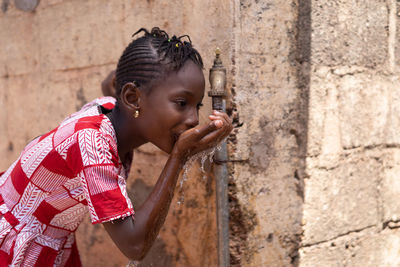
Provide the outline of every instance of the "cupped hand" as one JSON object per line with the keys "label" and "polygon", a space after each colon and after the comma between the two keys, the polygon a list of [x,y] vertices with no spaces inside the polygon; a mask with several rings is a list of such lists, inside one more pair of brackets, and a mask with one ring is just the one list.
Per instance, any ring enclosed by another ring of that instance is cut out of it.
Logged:
{"label": "cupped hand", "polygon": [[198,126],[190,129],[182,133],[175,144],[173,149],[173,153],[185,161],[191,156],[216,145],[229,135],[233,128],[231,120],[226,113],[215,111],[209,116],[210,122],[207,124]]}

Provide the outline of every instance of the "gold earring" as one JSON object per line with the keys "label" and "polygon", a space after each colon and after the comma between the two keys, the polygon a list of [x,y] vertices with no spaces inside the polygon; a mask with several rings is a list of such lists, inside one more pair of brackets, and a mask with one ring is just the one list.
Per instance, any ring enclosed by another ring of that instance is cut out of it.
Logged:
{"label": "gold earring", "polygon": [[140,111],[136,110],[133,116],[135,117],[133,118],[138,118],[139,116],[139,112]]}

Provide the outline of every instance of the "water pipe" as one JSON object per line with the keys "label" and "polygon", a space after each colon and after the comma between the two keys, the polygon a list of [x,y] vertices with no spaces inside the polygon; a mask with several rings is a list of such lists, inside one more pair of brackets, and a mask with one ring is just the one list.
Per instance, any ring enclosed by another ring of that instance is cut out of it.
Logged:
{"label": "water pipe", "polygon": [[[227,164],[228,156],[226,142],[224,141],[221,145],[221,149],[215,153],[213,170],[216,182],[217,221],[218,239],[218,267],[226,267],[230,266],[229,251],[229,214],[228,191],[228,175]],[[213,66],[210,70],[209,81],[210,81],[211,89],[208,93],[208,97],[212,97],[212,106],[213,110],[226,111],[226,106],[224,98],[226,95],[225,89],[226,83],[226,70],[220,58],[221,51],[217,48]]]}

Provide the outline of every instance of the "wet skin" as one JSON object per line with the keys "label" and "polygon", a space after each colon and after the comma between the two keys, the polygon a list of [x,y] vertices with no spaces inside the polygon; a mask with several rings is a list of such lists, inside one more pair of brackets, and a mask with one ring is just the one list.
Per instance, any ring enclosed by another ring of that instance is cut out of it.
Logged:
{"label": "wet skin", "polygon": [[[134,219],[130,217],[120,220],[103,224],[105,228],[119,249],[130,259],[141,260],[150,248],[166,218],[180,171],[183,165],[190,156],[215,145],[229,134],[232,129],[231,119],[224,113],[214,112],[209,117],[210,121],[204,125],[199,125],[198,109],[204,96],[205,81],[201,69],[189,59],[179,71],[170,73],[155,83],[149,91],[142,91],[132,83],[128,83],[123,86],[118,101],[119,108],[106,115],[110,118],[116,132],[118,144],[118,153],[123,163],[127,154],[135,148],[149,141],[170,155],[151,193],[142,206],[136,209]],[[139,113],[139,117],[135,119],[133,115],[137,109]]]}

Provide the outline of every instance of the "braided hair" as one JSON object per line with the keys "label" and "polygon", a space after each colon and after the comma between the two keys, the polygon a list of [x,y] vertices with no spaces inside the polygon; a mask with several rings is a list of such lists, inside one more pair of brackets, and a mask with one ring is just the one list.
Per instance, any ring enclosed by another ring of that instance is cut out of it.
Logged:
{"label": "braided hair", "polygon": [[[193,48],[189,35],[184,35],[179,37],[173,36],[170,38],[166,32],[155,26],[150,32],[144,28],[139,29],[132,37],[144,31],[144,36],[138,38],[134,40],[127,46],[119,60],[116,72],[116,94],[118,98],[122,88],[127,82],[133,82],[141,89],[149,91],[155,81],[162,77],[170,71],[177,71],[183,66],[186,61],[190,59],[202,69],[203,65],[202,59],[197,50]],[[187,37],[188,41],[182,39]]]}

